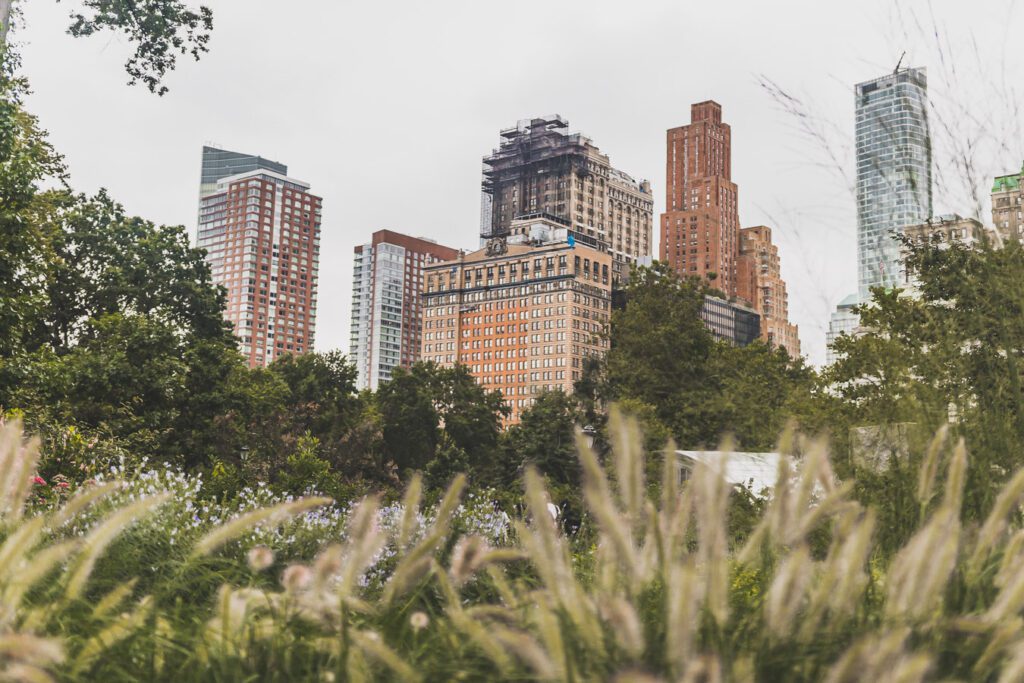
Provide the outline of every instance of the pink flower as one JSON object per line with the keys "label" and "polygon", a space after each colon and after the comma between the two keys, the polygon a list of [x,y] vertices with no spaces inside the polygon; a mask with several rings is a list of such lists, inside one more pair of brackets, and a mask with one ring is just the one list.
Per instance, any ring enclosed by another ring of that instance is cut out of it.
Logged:
{"label": "pink flower", "polygon": [[44,479],[39,476],[35,476],[33,480],[34,484],[39,485],[46,485],[47,482]]}
{"label": "pink flower", "polygon": [[68,482],[64,482],[62,481],[57,484],[58,487],[64,489],[69,488],[70,484]]}

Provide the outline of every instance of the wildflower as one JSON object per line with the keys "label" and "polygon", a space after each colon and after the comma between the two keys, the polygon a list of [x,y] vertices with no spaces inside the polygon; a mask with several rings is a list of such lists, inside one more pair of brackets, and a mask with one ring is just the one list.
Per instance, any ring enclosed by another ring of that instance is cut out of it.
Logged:
{"label": "wildflower", "polygon": [[428,626],[430,620],[427,614],[421,611],[416,611],[410,615],[410,626],[416,631],[420,631]]}
{"label": "wildflower", "polygon": [[261,571],[271,566],[274,561],[274,555],[273,551],[265,546],[256,546],[249,550],[248,555],[248,561],[250,568],[254,571]]}
{"label": "wildflower", "polygon": [[33,483],[37,485],[46,485],[47,482],[41,477],[37,475],[33,479]]}

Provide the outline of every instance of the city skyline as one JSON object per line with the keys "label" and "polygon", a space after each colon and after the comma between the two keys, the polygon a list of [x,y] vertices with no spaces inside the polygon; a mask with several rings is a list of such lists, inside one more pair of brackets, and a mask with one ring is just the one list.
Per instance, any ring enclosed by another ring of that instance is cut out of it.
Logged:
{"label": "city skyline", "polygon": [[[829,312],[856,284],[854,199],[836,170],[759,83],[761,73],[793,92],[836,131],[842,145],[853,142],[853,121],[848,102],[854,84],[890,71],[906,48],[906,63],[929,67],[930,90],[941,99],[939,60],[929,38],[902,34],[893,10],[879,2],[861,17],[862,8],[820,10],[809,3],[793,3],[782,10],[790,19],[769,42],[799,42],[799,49],[770,51],[754,30],[691,32],[677,45],[663,39],[683,26],[700,25],[705,10],[652,1],[641,7],[642,27],[623,34],[613,55],[593,51],[594,35],[614,35],[619,28],[565,8],[549,8],[550,27],[532,25],[526,45],[544,46],[564,21],[580,19],[586,29],[568,40],[570,68],[588,64],[573,80],[541,69],[545,57],[494,53],[492,63],[478,67],[472,57],[484,35],[467,27],[491,25],[488,10],[466,6],[457,16],[463,38],[410,59],[385,60],[365,69],[341,69],[331,88],[319,88],[324,70],[298,56],[288,65],[280,99],[287,107],[250,99],[251,77],[240,72],[240,60],[252,57],[268,73],[277,73],[271,59],[254,54],[251,46],[270,36],[240,9],[223,6],[210,56],[198,65],[187,63],[170,79],[171,92],[162,100],[122,88],[119,45],[69,39],[51,28],[63,20],[63,8],[37,3],[26,6],[29,29],[21,35],[27,73],[36,92],[26,102],[68,158],[74,184],[88,192],[104,185],[131,212],[166,224],[195,225],[196,153],[207,139],[271,159],[286,159],[325,196],[322,292],[316,348],[346,350],[349,326],[352,248],[382,227],[428,237],[466,250],[476,247],[480,210],[480,158],[493,148],[495,131],[520,118],[558,112],[595,140],[620,169],[652,181],[656,213],[663,211],[664,131],[683,120],[690,103],[713,98],[727,108],[735,134],[734,180],[741,186],[740,211],[744,225],[772,225],[789,291],[791,320],[800,326],[804,349],[814,362],[822,362]],[[362,50],[371,55],[405,43],[416,51],[418,30],[433,18],[418,10],[395,22],[392,34],[364,37],[347,28],[339,54]],[[1009,147],[972,171],[986,187],[980,216],[988,223],[987,189],[994,177],[1019,169],[1022,152]],[[297,39],[299,20],[314,5],[299,1],[294,16],[285,16],[273,35],[285,47]],[[88,107],[66,107],[68,100],[108,97],[115,92],[122,107],[98,119]],[[712,46],[721,55],[713,69],[673,73],[669,63],[684,63]],[[936,196],[935,213],[971,213],[976,208],[960,196]],[[397,198],[386,179],[402,165],[419,182]],[[979,32],[989,20],[1003,29],[1020,21],[1018,14],[994,11],[973,21]],[[810,28],[827,17],[847,27],[849,36],[819,35]],[[495,26],[485,42],[524,33],[520,19]],[[70,66],[61,70],[33,70],[40,50]],[[955,40],[968,41],[954,10],[939,16],[942,31],[956,25]],[[854,167],[847,147],[835,166],[851,175]],[[352,96],[372,94],[374,105],[361,112]],[[336,20],[350,27],[353,8],[339,7]],[[997,53],[985,65],[1001,65],[1000,45],[983,44]],[[258,0],[245,9],[258,16],[266,8]],[[426,104],[412,113],[405,104],[411,97]],[[154,170],[148,179],[133,170],[143,163]],[[155,126],[161,139],[139,143]],[[319,50],[316,31],[304,41]],[[615,83],[614,98],[598,84]],[[332,52],[326,66],[338,70]]]}

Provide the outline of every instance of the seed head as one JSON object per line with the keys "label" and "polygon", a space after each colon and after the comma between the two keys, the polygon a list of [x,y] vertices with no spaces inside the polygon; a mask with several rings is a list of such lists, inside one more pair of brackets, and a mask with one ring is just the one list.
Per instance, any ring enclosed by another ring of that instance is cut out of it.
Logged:
{"label": "seed head", "polygon": [[258,572],[266,569],[272,565],[274,561],[274,554],[272,550],[265,546],[256,546],[249,550],[247,558],[251,569]]}

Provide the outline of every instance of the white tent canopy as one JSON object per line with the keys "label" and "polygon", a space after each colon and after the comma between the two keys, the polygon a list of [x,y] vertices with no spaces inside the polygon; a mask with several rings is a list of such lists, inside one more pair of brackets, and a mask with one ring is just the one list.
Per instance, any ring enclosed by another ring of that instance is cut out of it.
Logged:
{"label": "white tent canopy", "polygon": [[682,451],[676,451],[681,468],[686,476],[696,463],[700,462],[708,465],[715,466],[724,461],[725,465],[723,473],[729,483],[735,485],[743,485],[756,495],[761,493],[766,489],[772,489],[775,485],[780,461],[786,456],[773,452],[754,453],[746,452],[704,451]]}

